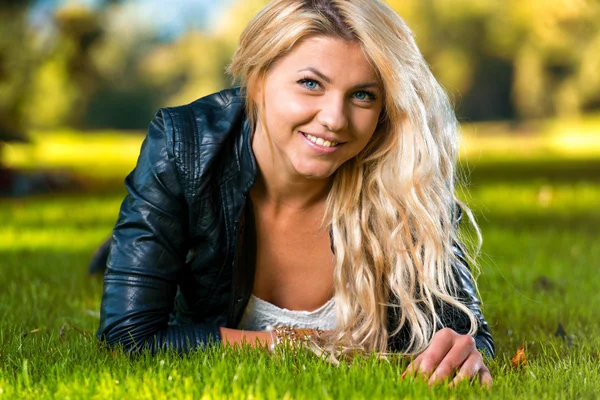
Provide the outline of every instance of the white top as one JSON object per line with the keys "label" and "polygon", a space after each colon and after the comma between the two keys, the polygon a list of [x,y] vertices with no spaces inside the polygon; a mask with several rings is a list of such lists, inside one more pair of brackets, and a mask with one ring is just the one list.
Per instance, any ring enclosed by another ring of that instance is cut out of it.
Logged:
{"label": "white top", "polygon": [[312,311],[298,311],[281,308],[257,297],[252,295],[245,310],[241,320],[237,328],[252,331],[264,331],[269,326],[283,325],[298,328],[318,328],[324,330],[330,330],[336,328],[336,320],[335,297],[316,310]]}

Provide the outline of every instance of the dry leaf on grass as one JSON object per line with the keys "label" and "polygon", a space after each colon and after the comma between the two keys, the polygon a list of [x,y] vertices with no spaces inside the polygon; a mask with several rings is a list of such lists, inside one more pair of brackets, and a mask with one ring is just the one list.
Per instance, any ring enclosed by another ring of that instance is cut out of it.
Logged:
{"label": "dry leaf on grass", "polygon": [[38,328],[34,329],[30,331],[23,334],[22,335],[23,338],[27,337],[30,334],[39,332],[41,328]]}
{"label": "dry leaf on grass", "polygon": [[528,364],[525,353],[525,343],[523,343],[521,347],[517,350],[516,354],[511,360],[511,364],[512,368],[517,369],[522,367],[526,367]]}

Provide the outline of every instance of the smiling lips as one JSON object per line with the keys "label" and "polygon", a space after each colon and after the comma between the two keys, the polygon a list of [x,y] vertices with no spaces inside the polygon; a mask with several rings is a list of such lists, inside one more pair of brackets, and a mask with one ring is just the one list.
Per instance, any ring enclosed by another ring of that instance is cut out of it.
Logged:
{"label": "smiling lips", "polygon": [[301,132],[308,140],[320,146],[327,147],[331,148],[336,146],[339,145],[339,142],[327,140],[311,135],[307,133]]}

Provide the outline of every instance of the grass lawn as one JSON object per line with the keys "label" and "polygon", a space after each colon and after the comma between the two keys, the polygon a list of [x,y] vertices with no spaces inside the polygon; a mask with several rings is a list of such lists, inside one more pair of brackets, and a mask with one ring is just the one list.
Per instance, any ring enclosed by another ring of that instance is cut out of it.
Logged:
{"label": "grass lawn", "polygon": [[[399,357],[384,362],[373,358],[357,360],[350,365],[331,366],[307,353],[293,354],[284,350],[274,356],[248,349],[234,350],[213,349],[181,356],[171,353],[133,358],[100,348],[93,335],[98,326],[102,280],[86,277],[86,266],[94,248],[108,235],[116,219],[123,192],[120,188],[77,194],[67,194],[0,200],[0,398],[135,398],[215,399],[338,398],[593,398],[600,396],[600,241],[600,154],[597,143],[563,155],[538,146],[522,155],[521,145],[516,153],[492,151],[493,156],[486,157],[486,151],[471,151],[465,168],[472,182],[463,197],[475,209],[484,237],[479,283],[485,314],[496,340],[497,358],[489,362],[495,386],[487,392],[466,382],[453,390],[440,384],[430,389],[424,382],[398,379],[409,361]],[[510,360],[524,343],[528,367],[513,369]],[[135,155],[113,165],[107,174],[124,175]],[[479,141],[505,142],[496,138],[478,137]],[[566,335],[555,336],[559,323]]]}

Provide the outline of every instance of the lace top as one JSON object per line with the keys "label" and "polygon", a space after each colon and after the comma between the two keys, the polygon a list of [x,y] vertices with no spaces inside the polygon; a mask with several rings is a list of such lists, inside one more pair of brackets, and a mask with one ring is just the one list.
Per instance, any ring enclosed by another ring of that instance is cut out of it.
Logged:
{"label": "lace top", "polygon": [[246,330],[257,331],[264,331],[267,326],[284,325],[296,328],[317,328],[325,330],[330,330],[336,328],[336,320],[335,299],[333,298],[316,310],[312,311],[298,311],[281,308],[257,297],[252,295],[245,310],[241,320],[237,328]]}

